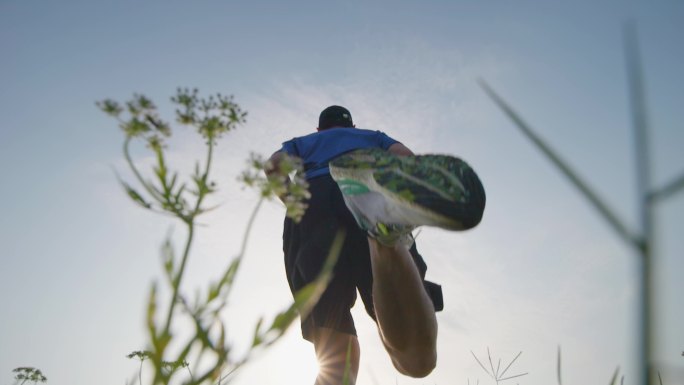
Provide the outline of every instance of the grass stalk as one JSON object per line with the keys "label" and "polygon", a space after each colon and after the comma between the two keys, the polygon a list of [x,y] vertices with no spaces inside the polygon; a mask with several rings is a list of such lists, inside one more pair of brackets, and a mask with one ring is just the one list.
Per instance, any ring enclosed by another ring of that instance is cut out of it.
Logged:
{"label": "grass stalk", "polygon": [[561,350],[560,346],[558,346],[557,357],[557,374],[558,384],[561,385],[562,385],[562,382],[561,377],[562,379],[561,372]]}
{"label": "grass stalk", "polygon": [[481,86],[490,97],[509,117],[527,138],[533,142],[536,146],[572,183],[589,201],[592,205],[618,234],[622,238],[629,243],[639,248],[641,247],[641,239],[632,233],[609,207],[569,165],[556,152],[533,131],[530,127],[484,80],[479,81]]}
{"label": "grass stalk", "polygon": [[519,357],[521,356],[522,352],[522,351],[518,353],[506,367],[501,374],[503,377],[508,370]]}

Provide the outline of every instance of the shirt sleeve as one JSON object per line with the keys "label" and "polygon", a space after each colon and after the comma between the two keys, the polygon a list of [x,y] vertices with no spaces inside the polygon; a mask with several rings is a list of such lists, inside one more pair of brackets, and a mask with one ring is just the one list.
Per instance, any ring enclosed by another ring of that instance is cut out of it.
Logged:
{"label": "shirt sleeve", "polygon": [[400,142],[390,137],[386,134],[385,133],[380,131],[376,131],[377,134],[376,139],[377,140],[380,147],[385,150],[389,149],[390,146],[396,143],[400,143]]}
{"label": "shirt sleeve", "polygon": [[296,156],[300,156],[299,152],[298,151],[296,143],[294,139],[282,143],[281,149],[279,150],[282,151],[288,154],[289,155]]}

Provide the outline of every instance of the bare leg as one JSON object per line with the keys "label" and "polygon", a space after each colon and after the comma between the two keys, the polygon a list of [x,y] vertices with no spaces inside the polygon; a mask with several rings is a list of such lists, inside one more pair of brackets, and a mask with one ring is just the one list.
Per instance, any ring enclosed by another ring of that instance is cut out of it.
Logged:
{"label": "bare leg", "polygon": [[[316,380],[315,385],[340,385],[344,384],[351,385],[355,384],[359,368],[360,350],[357,337],[353,335],[336,331],[332,329],[319,327],[314,332],[314,345],[319,364],[319,373]],[[343,382],[346,374],[348,382]]]}
{"label": "bare leg", "polygon": [[426,377],[436,366],[436,349],[437,327],[434,306],[424,288],[418,271],[408,250],[400,245],[389,247],[369,238],[373,276],[373,298],[380,335],[395,367],[403,374],[415,377]]}

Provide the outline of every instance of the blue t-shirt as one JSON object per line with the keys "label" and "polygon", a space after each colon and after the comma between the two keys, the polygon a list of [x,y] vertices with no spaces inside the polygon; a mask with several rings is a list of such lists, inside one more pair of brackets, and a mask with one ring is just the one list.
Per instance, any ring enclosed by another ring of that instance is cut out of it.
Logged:
{"label": "blue t-shirt", "polygon": [[302,159],[307,179],[329,174],[328,162],[337,157],[352,150],[367,148],[381,148],[386,150],[393,144],[399,142],[380,131],[352,128],[344,128],[336,127],[289,140],[283,143],[281,150],[290,155],[296,156]]}

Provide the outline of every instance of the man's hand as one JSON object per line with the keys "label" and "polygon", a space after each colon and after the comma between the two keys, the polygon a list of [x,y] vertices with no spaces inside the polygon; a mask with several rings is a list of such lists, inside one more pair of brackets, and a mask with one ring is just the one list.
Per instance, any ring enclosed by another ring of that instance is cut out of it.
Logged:
{"label": "man's hand", "polygon": [[281,163],[287,154],[281,151],[278,151],[271,155],[264,170],[268,179],[271,181],[277,180],[283,177],[285,177],[283,189],[278,192],[278,197],[284,204],[288,189],[287,188],[292,182],[289,175],[283,175],[282,171],[282,167]]}

